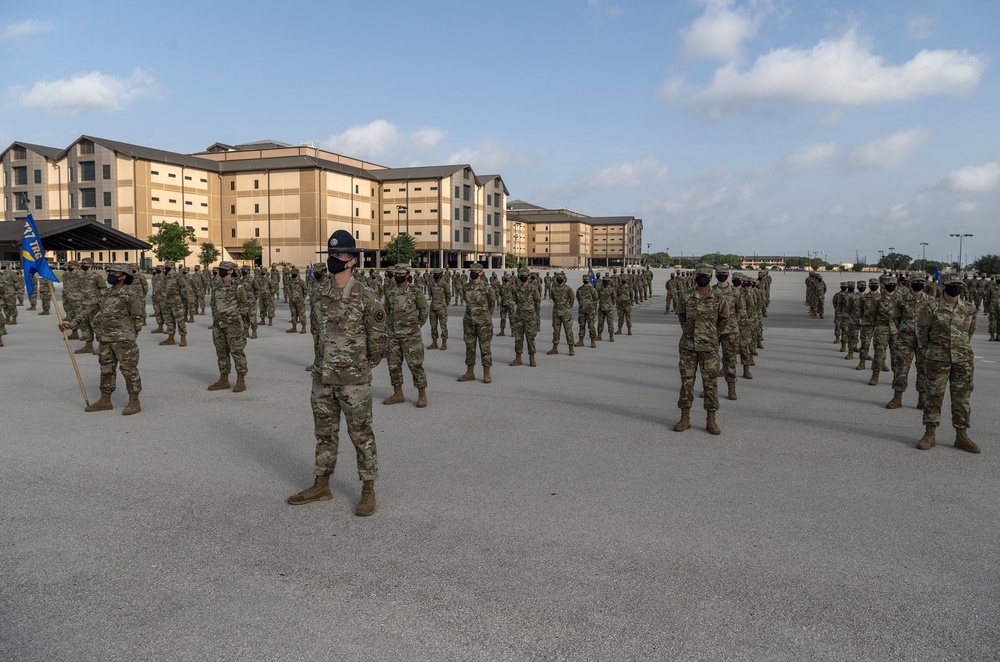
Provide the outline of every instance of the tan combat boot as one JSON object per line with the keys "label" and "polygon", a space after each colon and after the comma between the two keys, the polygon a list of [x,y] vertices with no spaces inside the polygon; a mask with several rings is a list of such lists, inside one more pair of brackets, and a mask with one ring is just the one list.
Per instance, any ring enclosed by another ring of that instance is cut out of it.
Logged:
{"label": "tan combat boot", "polygon": [[569,356],[575,356],[574,345],[570,344],[572,345],[569,345],[569,350],[568,352]]}
{"label": "tan combat boot", "polygon": [[357,516],[365,517],[374,514],[376,510],[376,498],[374,490],[374,480],[364,480],[360,499],[355,512]]}
{"label": "tan combat boot", "polygon": [[577,347],[584,347],[584,337],[581,336],[578,341],[574,346]]}
{"label": "tan combat boot", "polygon": [[442,339],[440,349],[441,351],[447,350],[447,339],[443,338]]}
{"label": "tan combat boot", "polygon": [[599,332],[596,338],[596,340],[601,341],[603,341],[603,332]]}
{"label": "tan combat boot", "polygon": [[268,318],[268,321],[267,326],[273,326],[273,318]]}
{"label": "tan combat boot", "polygon": [[922,438],[917,443],[916,448],[923,450],[930,449],[936,445],[936,425],[927,424],[925,427],[925,432]]}
{"label": "tan combat boot", "polygon": [[129,402],[127,406],[123,409],[122,414],[125,415],[132,415],[140,412],[141,408],[139,399],[138,394],[129,394]]}
{"label": "tan combat boot", "polygon": [[85,412],[92,412],[108,410],[112,410],[113,406],[108,393],[102,393],[99,401],[95,403],[87,405],[85,408]]}
{"label": "tan combat boot", "polygon": [[736,386],[735,382],[728,382],[728,396],[727,396],[729,400],[733,401],[737,400]]}
{"label": "tan combat boot", "polygon": [[899,391],[895,391],[892,399],[887,403],[886,408],[889,409],[897,409],[903,406],[902,397],[903,393]]}
{"label": "tan combat boot", "polygon": [[632,336],[633,335],[631,327],[628,327],[627,335],[630,336]]}
{"label": "tan combat boot", "polygon": [[532,367],[537,367],[537,365],[535,359],[535,354],[529,354],[529,366]]}
{"label": "tan combat boot", "polygon": [[591,338],[590,348],[595,348],[597,347],[596,342],[597,341],[593,338]]}
{"label": "tan combat boot", "polygon": [[918,392],[918,399],[916,407],[921,410],[925,407],[926,403],[926,397],[927,399],[926,393],[922,392]]}
{"label": "tan combat boot", "polygon": [[956,428],[956,438],[954,444],[955,447],[968,452],[971,453],[977,454],[981,452],[981,448],[968,437],[966,429],[962,428]]}
{"label": "tan combat boot", "polygon": [[474,365],[467,365],[467,371],[462,375],[458,377],[457,381],[462,382],[471,381],[475,379],[474,370]]}
{"label": "tan combat boot", "polygon": [[554,344],[552,348],[552,349],[547,352],[548,355],[555,355],[559,353],[558,350],[558,345]]}
{"label": "tan combat boot", "polygon": [[432,343],[427,346],[426,349],[430,350],[439,348],[437,340],[437,338],[432,339]]}
{"label": "tan combat boot", "polygon": [[307,330],[306,327],[305,323],[302,323],[300,327],[299,333],[301,334],[305,334]]}
{"label": "tan combat boot", "polygon": [[690,416],[690,408],[681,408],[681,418],[674,426],[673,430],[678,432],[687,430],[691,427]]}
{"label": "tan combat boot", "polygon": [[212,391],[228,389],[230,385],[228,377],[228,374],[222,374],[218,381],[208,386],[206,390]]}
{"label": "tan combat boot", "polygon": [[515,359],[511,361],[509,365],[514,366],[518,366],[523,365],[521,357],[522,357],[521,353],[516,353]]}
{"label": "tan combat boot", "polygon": [[721,435],[721,430],[716,423],[715,416],[716,412],[712,411],[708,411],[706,421],[706,429],[710,434],[715,435]]}
{"label": "tan combat boot", "polygon": [[297,331],[297,325],[296,323],[292,323],[292,325],[290,329],[285,331],[287,332],[285,333],[296,333]]}
{"label": "tan combat boot", "polygon": [[245,377],[244,375],[237,375],[237,381],[233,389],[233,392],[242,392],[246,390]]}
{"label": "tan combat boot", "polygon": [[394,391],[392,395],[383,400],[383,405],[390,405],[394,404],[403,403],[405,400],[402,390],[402,385],[394,385]]}
{"label": "tan combat boot", "polygon": [[167,338],[159,343],[158,344],[162,346],[167,345],[175,345],[174,334],[168,334]]}
{"label": "tan combat boot", "polygon": [[745,379],[753,379],[753,377],[749,369],[749,365],[745,364],[743,366],[743,373],[742,377]]}
{"label": "tan combat boot", "polygon": [[89,341],[85,343],[84,347],[74,351],[74,354],[82,354],[93,353],[94,351],[93,342]]}
{"label": "tan combat boot", "polygon": [[505,336],[505,328],[502,324],[499,332],[497,335],[498,337]]}
{"label": "tan combat boot", "polygon": [[483,382],[487,384],[491,383],[491,377],[490,366],[484,366],[483,371],[484,373],[483,378]]}
{"label": "tan combat boot", "polygon": [[872,375],[867,385],[873,386],[878,384],[879,378],[879,372],[881,371],[877,370],[873,370]]}
{"label": "tan combat boot", "polygon": [[301,505],[317,501],[330,500],[332,497],[329,487],[329,474],[314,477],[314,484],[309,488],[287,498],[287,502],[292,505]]}
{"label": "tan combat boot", "polygon": [[186,335],[182,335],[181,338],[180,342],[178,346],[181,347],[185,347],[187,346]]}
{"label": "tan combat boot", "polygon": [[843,341],[839,350],[841,352],[846,352],[847,350],[847,345],[846,341]]}
{"label": "tan combat boot", "polygon": [[78,330],[74,329],[71,334],[67,336],[68,339],[73,340],[77,340],[81,339],[79,337]]}
{"label": "tan combat boot", "polygon": [[36,309],[36,304],[31,304],[29,308],[28,307],[28,311],[35,311]]}
{"label": "tan combat boot", "polygon": [[416,407],[423,408],[427,406],[426,388],[419,388],[418,391],[418,399],[416,403]]}
{"label": "tan combat boot", "polygon": [[250,338],[251,339],[257,339],[258,337],[257,330],[255,327],[252,331]]}
{"label": "tan combat boot", "polygon": [[846,356],[845,355],[845,360],[852,360],[855,358],[853,349],[848,348],[848,352]]}
{"label": "tan combat boot", "polygon": [[856,370],[862,371],[861,370],[866,370],[866,360],[864,356],[862,355],[859,363],[857,367],[856,365]]}
{"label": "tan combat boot", "polygon": [[159,324],[159,325],[149,333],[154,334],[161,334],[165,333],[164,329],[162,324]]}

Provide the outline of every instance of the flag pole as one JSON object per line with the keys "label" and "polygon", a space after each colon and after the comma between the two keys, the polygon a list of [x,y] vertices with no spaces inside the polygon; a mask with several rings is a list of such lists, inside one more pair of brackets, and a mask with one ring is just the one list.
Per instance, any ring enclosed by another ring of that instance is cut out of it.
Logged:
{"label": "flag pole", "polygon": [[[78,382],[79,386],[85,402],[85,407],[90,405],[74,354],[65,330],[61,330],[62,335],[74,369]],[[45,279],[50,290],[53,305],[59,325],[63,323],[56,295],[52,281]]]}

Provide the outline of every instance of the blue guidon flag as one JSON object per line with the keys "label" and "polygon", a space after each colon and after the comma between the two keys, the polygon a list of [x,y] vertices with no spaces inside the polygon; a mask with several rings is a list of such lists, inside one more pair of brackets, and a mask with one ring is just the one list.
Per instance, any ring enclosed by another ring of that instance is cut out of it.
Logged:
{"label": "blue guidon flag", "polygon": [[589,281],[592,286],[596,279],[596,276],[593,270],[592,266],[588,266],[589,280]]}
{"label": "blue guidon flag", "polygon": [[45,258],[41,240],[37,232],[31,212],[25,219],[23,234],[21,262],[28,296],[32,296],[33,288],[32,276],[36,273],[42,278],[54,282],[59,282],[58,278],[55,276]]}

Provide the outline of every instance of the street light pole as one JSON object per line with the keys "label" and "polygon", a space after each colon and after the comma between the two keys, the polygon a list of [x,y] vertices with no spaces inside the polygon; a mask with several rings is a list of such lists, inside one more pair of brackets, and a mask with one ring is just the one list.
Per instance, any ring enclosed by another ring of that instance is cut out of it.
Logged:
{"label": "street light pole", "polygon": [[[948,236],[955,237],[959,237],[960,243],[959,252],[957,256],[957,260],[961,263],[963,254],[963,239],[966,237],[972,237],[974,234],[964,233],[955,233]],[[963,268],[963,264],[959,264],[959,269]]]}
{"label": "street light pole", "polygon": [[398,264],[400,260],[400,220],[399,216],[402,211],[407,211],[407,206],[403,205],[397,205],[397,224],[396,247],[396,263]]}
{"label": "street light pole", "polygon": [[929,245],[928,242],[919,242],[922,247],[922,267],[926,272],[926,246]]}

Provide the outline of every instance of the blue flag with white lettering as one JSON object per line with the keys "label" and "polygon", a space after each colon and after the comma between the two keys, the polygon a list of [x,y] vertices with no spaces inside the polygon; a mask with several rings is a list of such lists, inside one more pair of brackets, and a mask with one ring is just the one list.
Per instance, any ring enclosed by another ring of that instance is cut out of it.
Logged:
{"label": "blue flag with white lettering", "polygon": [[44,251],[33,220],[32,214],[30,212],[25,220],[23,233],[21,262],[28,296],[32,295],[34,289],[32,277],[36,272],[41,278],[54,282],[59,282],[58,278],[55,276],[45,258]]}
{"label": "blue flag with white lettering", "polygon": [[592,266],[588,266],[589,277],[589,281],[592,286],[594,282],[596,280],[596,276],[593,270]]}
{"label": "blue flag with white lettering", "polygon": [[935,270],[934,279],[936,283],[940,284],[941,278],[940,268],[936,265]]}

